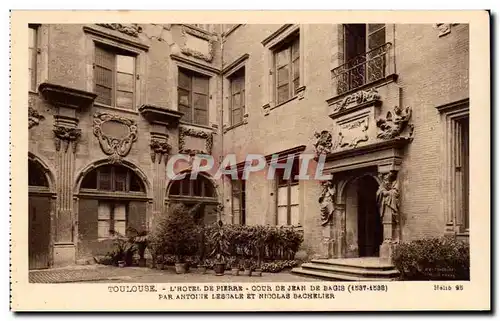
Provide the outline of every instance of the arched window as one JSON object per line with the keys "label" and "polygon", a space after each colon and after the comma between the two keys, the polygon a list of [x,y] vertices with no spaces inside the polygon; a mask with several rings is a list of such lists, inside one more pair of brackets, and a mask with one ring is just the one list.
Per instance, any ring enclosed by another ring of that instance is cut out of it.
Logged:
{"label": "arched window", "polygon": [[123,166],[105,165],[95,169],[86,175],[82,182],[81,189],[89,189],[101,191],[116,192],[145,192],[144,186],[140,178],[131,170]]}
{"label": "arched window", "polygon": [[132,170],[127,167],[120,165],[104,165],[94,169],[86,174],[82,181],[79,193],[80,198],[79,205],[79,232],[82,239],[90,241],[96,240],[105,240],[111,238],[116,234],[125,236],[130,228],[140,231],[146,230],[146,197],[144,181]]}
{"label": "arched window", "polygon": [[205,176],[198,175],[196,180],[190,179],[190,175],[187,173],[185,178],[181,180],[177,180],[173,181],[170,190],[169,195],[172,196],[198,197],[205,197],[212,198],[216,197],[213,185]]}
{"label": "arched window", "polygon": [[43,168],[40,164],[32,160],[28,160],[28,180],[29,186],[49,187],[48,181]]}
{"label": "arched window", "polygon": [[197,204],[202,204],[194,215],[195,221],[199,224],[210,224],[217,221],[217,207],[218,201],[215,188],[212,182],[206,177],[202,175],[198,175],[196,179],[191,179],[190,172],[187,172],[185,178],[178,180],[173,180],[169,189],[168,190],[168,201],[171,203],[183,203],[186,207],[191,208]]}

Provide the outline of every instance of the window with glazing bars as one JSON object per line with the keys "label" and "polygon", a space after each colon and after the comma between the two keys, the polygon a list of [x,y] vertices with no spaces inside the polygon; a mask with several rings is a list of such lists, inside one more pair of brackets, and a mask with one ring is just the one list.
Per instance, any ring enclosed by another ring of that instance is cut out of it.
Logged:
{"label": "window with glazing bars", "polygon": [[29,73],[29,91],[36,91],[37,77],[37,73],[38,39],[38,25],[29,25],[29,38],[28,45],[29,53],[28,51],[29,57],[28,71]]}
{"label": "window with glazing bars", "polygon": [[297,91],[300,86],[300,64],[299,35],[296,34],[281,44],[274,52],[275,77],[276,99],[276,103],[280,104],[294,97],[297,93]]}
{"label": "window with glazing bars", "polygon": [[209,77],[205,76],[180,68],[178,78],[178,105],[179,111],[183,113],[181,120],[185,122],[201,125],[208,125],[209,86]]}
{"label": "window with glazing bars", "polygon": [[231,125],[237,125],[243,121],[243,116],[245,112],[245,68],[243,67],[232,75],[230,79],[231,87],[230,115],[231,119]]}
{"label": "window with glazing bars", "polygon": [[100,44],[96,44],[95,48],[94,71],[94,88],[97,95],[96,102],[109,106],[127,109],[135,109],[135,103],[136,58],[133,54],[112,47]]}

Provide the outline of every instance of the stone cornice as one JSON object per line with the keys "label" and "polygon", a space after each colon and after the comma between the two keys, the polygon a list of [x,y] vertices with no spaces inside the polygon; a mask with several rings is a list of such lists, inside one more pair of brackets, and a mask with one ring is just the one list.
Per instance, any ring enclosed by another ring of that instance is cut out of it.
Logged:
{"label": "stone cornice", "polygon": [[388,149],[398,149],[403,147],[409,143],[411,139],[404,137],[400,137],[394,139],[388,140],[384,140],[376,143],[363,146],[355,148],[332,153],[326,155],[326,161],[331,161],[353,157]]}
{"label": "stone cornice", "polygon": [[249,58],[249,54],[247,53],[244,54],[238,58],[222,69],[222,73],[224,74],[228,74],[232,69],[236,67],[243,62]]}
{"label": "stone cornice", "polygon": [[289,155],[294,154],[295,156],[301,153],[305,150],[306,146],[304,145],[300,145],[295,147],[285,150],[275,153],[270,154],[266,156],[265,157],[267,164],[271,161],[273,155],[278,155],[278,161],[286,160]]}
{"label": "stone cornice", "polygon": [[[112,40],[121,43],[137,48],[142,50],[147,51],[149,50],[149,46],[141,42],[132,40],[125,36],[121,37],[103,31],[98,29],[94,26],[84,26],[83,29],[84,32],[96,35],[96,36]],[[104,28],[106,27],[101,27]]]}
{"label": "stone cornice", "polygon": [[266,47],[267,46],[280,35],[285,31],[295,25],[291,24],[285,24],[282,26],[277,30],[263,40],[261,41],[262,45]]}
{"label": "stone cornice", "polygon": [[217,75],[221,73],[220,69],[200,63],[192,60],[175,54],[171,54],[170,56],[172,60],[187,64],[198,68],[210,73],[210,74],[215,75]]}
{"label": "stone cornice", "polygon": [[467,109],[468,111],[469,105],[469,98],[465,98],[465,99],[460,100],[442,105],[436,107],[439,113],[444,113],[444,114]]}
{"label": "stone cornice", "polygon": [[42,83],[39,87],[39,91],[45,99],[55,106],[60,107],[64,107],[79,110],[83,109],[90,106],[94,101],[97,96],[97,94],[60,85],[48,83]]}
{"label": "stone cornice", "polygon": [[139,112],[151,123],[161,124],[167,126],[172,125],[176,126],[179,122],[180,119],[183,115],[183,113],[178,111],[166,108],[156,106],[152,105],[144,104],[139,108]]}

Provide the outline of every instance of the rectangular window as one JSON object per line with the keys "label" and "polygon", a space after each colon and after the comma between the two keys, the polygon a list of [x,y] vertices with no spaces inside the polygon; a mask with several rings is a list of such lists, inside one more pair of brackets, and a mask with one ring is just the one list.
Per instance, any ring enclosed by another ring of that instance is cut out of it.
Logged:
{"label": "rectangular window", "polygon": [[28,69],[29,73],[29,87],[28,87],[30,91],[36,91],[37,79],[37,73],[38,39],[38,26],[29,25],[29,39],[28,43],[29,51],[28,53],[29,57]]}
{"label": "rectangular window", "polygon": [[232,180],[232,213],[234,220],[235,218],[235,223],[243,225],[247,224],[246,223],[246,217],[245,206],[246,208],[245,199],[245,180]]}
{"label": "rectangular window", "polygon": [[126,231],[127,203],[121,203],[105,201],[99,201],[98,210],[98,238],[103,239],[112,237],[114,233],[116,233],[121,236],[126,236]]}
{"label": "rectangular window", "polygon": [[231,92],[230,109],[231,125],[235,125],[240,124],[243,120],[243,116],[245,112],[245,68],[243,67],[231,76],[230,80]]}
{"label": "rectangular window", "polygon": [[279,48],[274,51],[275,81],[276,95],[276,99],[277,105],[287,101],[297,94],[297,90],[300,86],[300,56],[299,35],[297,34],[283,43]]}
{"label": "rectangular window", "polygon": [[338,92],[341,93],[361,86],[367,83],[383,78],[385,76],[386,56],[385,58],[386,50],[383,45],[386,43],[386,31],[385,24],[344,24],[344,55],[346,65],[342,67],[339,84]]}
{"label": "rectangular window", "polygon": [[296,226],[300,225],[299,210],[299,181],[295,178],[299,173],[298,161],[295,161],[289,178],[285,177],[285,173],[284,169],[276,169],[276,189],[277,215],[276,222],[278,226]]}
{"label": "rectangular window", "polygon": [[134,109],[136,70],[136,56],[113,47],[98,44],[95,48],[94,73],[94,84],[97,95],[96,102],[115,107],[127,109]]}
{"label": "rectangular window", "polygon": [[178,85],[178,110],[184,114],[181,119],[186,122],[201,125],[208,125],[209,88],[209,77],[204,76],[179,68]]}

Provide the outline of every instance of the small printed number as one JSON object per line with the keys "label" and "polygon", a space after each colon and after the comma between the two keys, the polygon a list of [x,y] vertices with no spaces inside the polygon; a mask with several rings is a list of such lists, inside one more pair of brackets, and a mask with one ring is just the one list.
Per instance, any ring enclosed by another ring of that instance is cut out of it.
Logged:
{"label": "small printed number", "polygon": [[463,285],[457,285],[455,286],[456,290],[463,290]]}

